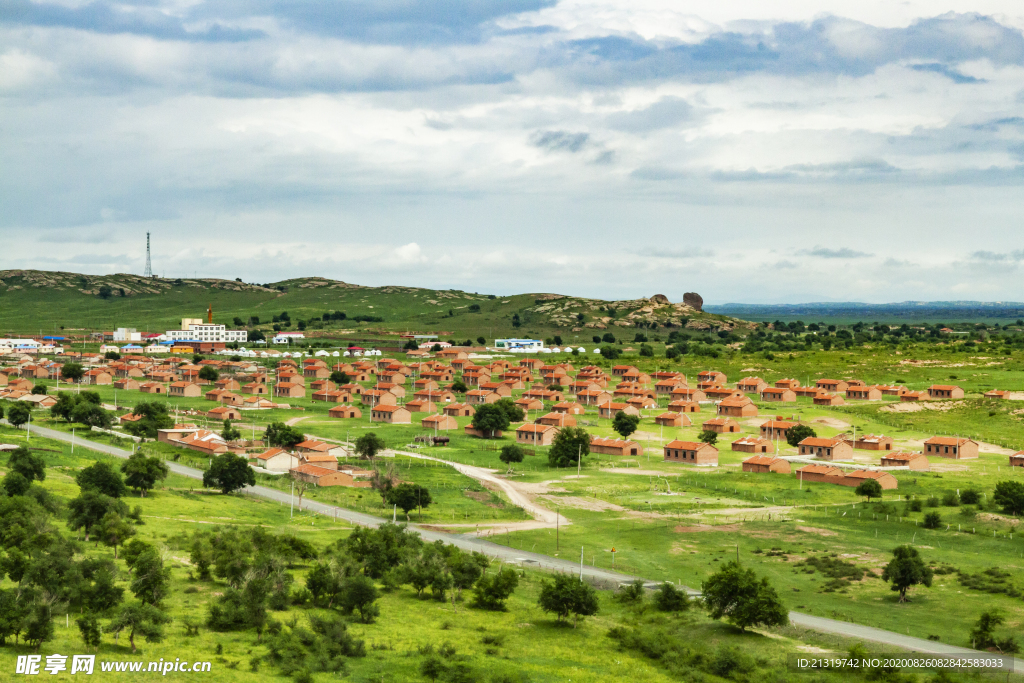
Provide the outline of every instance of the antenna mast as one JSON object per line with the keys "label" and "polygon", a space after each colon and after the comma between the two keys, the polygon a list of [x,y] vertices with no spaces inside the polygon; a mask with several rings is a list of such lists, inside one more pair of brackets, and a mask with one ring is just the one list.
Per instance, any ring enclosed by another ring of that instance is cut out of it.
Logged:
{"label": "antenna mast", "polygon": [[147,232],[146,239],[146,262],[144,276],[145,277],[149,278],[153,276],[151,264],[150,243],[150,234],[151,233]]}

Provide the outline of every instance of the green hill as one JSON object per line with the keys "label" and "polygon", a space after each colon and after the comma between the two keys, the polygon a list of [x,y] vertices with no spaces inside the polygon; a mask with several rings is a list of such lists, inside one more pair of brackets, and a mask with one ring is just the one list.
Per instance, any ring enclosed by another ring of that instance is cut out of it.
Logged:
{"label": "green hill", "polygon": [[[0,270],[0,334],[71,334],[127,327],[156,333],[178,328],[182,317],[205,318],[208,306],[212,307],[215,321],[232,327],[237,316],[249,326],[269,330],[274,317],[286,311],[295,330],[300,320],[307,323],[307,337],[357,333],[379,335],[415,332],[458,338],[522,336],[561,336],[565,341],[589,342],[592,335],[658,325],[699,329],[731,329],[743,325],[741,320],[704,312],[684,303],[672,304],[663,296],[624,301],[607,301],[554,294],[525,293],[509,296],[397,286],[367,287],[319,277],[298,278],[263,285],[211,278],[185,279],[146,278],[132,274],[95,275],[29,270]],[[345,321],[322,322],[324,313],[345,312]],[[383,320],[353,321],[356,316],[366,316]]]}

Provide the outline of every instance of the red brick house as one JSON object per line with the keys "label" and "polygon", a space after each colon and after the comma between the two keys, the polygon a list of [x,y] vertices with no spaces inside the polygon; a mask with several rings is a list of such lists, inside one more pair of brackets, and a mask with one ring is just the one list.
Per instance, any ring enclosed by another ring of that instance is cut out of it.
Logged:
{"label": "red brick house", "polygon": [[681,400],[697,402],[708,400],[705,393],[699,389],[688,387],[678,387],[671,392],[672,401]]}
{"label": "red brick house", "polygon": [[151,394],[166,394],[166,390],[164,385],[156,382],[148,382],[146,383],[140,384],[139,389],[141,392]]}
{"label": "red brick house", "polygon": [[737,384],[737,389],[746,393],[759,393],[769,386],[764,380],[759,377],[748,377],[741,380]]}
{"label": "red brick house", "polygon": [[745,436],[735,440],[731,444],[731,450],[736,452],[753,453],[767,453],[775,450],[775,446],[770,440],[755,436]]}
{"label": "red brick house", "polygon": [[819,393],[813,397],[813,405],[836,406],[845,405],[845,400],[840,396],[836,394],[823,393]]}
{"label": "red brick house", "polygon": [[378,404],[371,409],[371,422],[381,422],[391,424],[411,424],[411,416],[410,411],[400,406]]}
{"label": "red brick house", "polygon": [[1010,391],[998,390],[992,390],[982,394],[986,398],[1001,400],[1005,400],[1008,399],[1010,395]]}
{"label": "red brick house", "polygon": [[719,416],[742,417],[752,417],[758,415],[758,409],[748,397],[741,395],[740,397],[724,399],[717,404],[717,413]]}
{"label": "red brick house", "polygon": [[796,394],[792,389],[783,387],[769,387],[761,392],[761,400],[767,402],[796,402]]}
{"label": "red brick house", "polygon": [[924,442],[924,454],[954,459],[973,459],[978,458],[979,447],[977,442],[967,438],[951,437],[932,437]]}
{"label": "red brick house", "polygon": [[584,406],[575,402],[562,402],[556,404],[552,407],[553,412],[575,415],[579,415],[584,414],[585,410]]}
{"label": "red brick house", "polygon": [[727,378],[725,374],[721,372],[712,370],[698,372],[698,382],[707,383],[713,383],[723,385],[727,383]]}
{"label": "red brick house", "polygon": [[692,422],[689,417],[681,413],[673,412],[667,412],[654,417],[655,424],[665,427],[678,427],[691,426]]}
{"label": "red brick house", "polygon": [[735,420],[725,417],[716,417],[708,420],[702,423],[702,429],[709,430],[718,433],[737,433],[741,431],[741,427]]}
{"label": "red brick house", "polygon": [[866,480],[871,479],[877,480],[883,490],[893,490],[898,488],[898,481],[893,475],[888,472],[880,471],[857,470],[852,472],[847,473],[836,482],[840,485],[851,487],[857,487]]}
{"label": "red brick house", "polygon": [[352,405],[338,405],[328,409],[328,416],[332,418],[345,419],[357,419],[362,417],[361,411],[356,407]]}
{"label": "red brick house", "polygon": [[682,400],[672,401],[668,406],[669,410],[684,413],[693,413],[700,412],[700,406],[697,402]]}
{"label": "red brick house", "polygon": [[536,419],[535,423],[558,427],[575,427],[577,424],[575,417],[566,413],[551,412]]}
{"label": "red brick house", "polygon": [[1009,456],[1009,466],[1014,467],[1024,467],[1024,451],[1019,451]]}
{"label": "red brick house", "polygon": [[831,483],[835,484],[840,482],[844,475],[843,471],[839,468],[832,466],[824,465],[810,464],[796,470],[798,477],[805,482]]}
{"label": "red brick house", "polygon": [[421,420],[421,426],[427,429],[441,431],[447,431],[454,430],[458,428],[457,422],[455,418],[445,414],[436,414],[425,417]]}
{"label": "red brick house", "polygon": [[791,464],[785,459],[773,456],[765,455],[754,455],[756,456],[744,460],[742,464],[742,471],[756,473],[778,473],[789,474],[791,471]]}
{"label": "red brick house", "polygon": [[718,466],[718,449],[706,443],[675,440],[670,442],[663,447],[665,462],[679,462],[699,466]]}
{"label": "red brick house", "polygon": [[124,390],[139,390],[140,384],[135,378],[125,378],[114,381],[113,385],[115,389]]}
{"label": "red brick house", "polygon": [[897,451],[899,452],[889,452],[882,456],[880,463],[882,467],[908,467],[912,470],[926,471],[930,469],[930,464],[926,456],[922,453]]}
{"label": "red brick house", "polygon": [[599,417],[607,419],[613,419],[617,413],[621,411],[628,415],[640,415],[639,410],[633,406],[626,403],[607,402],[598,406]]}
{"label": "red brick house", "polygon": [[964,398],[964,390],[958,386],[950,385],[932,385],[928,390],[929,397],[933,399],[953,399]]}
{"label": "red brick house", "polygon": [[827,379],[823,378],[816,381],[816,387],[830,392],[845,392],[849,386],[849,385],[846,381],[833,379]]}
{"label": "red brick house", "polygon": [[517,443],[535,446],[550,446],[553,442],[554,438],[558,431],[555,427],[545,424],[524,424],[517,427],[516,432],[516,439]]}
{"label": "red brick house", "polygon": [[397,405],[397,397],[393,394],[389,392],[381,390],[372,389],[364,391],[361,397],[362,404],[367,406],[374,407],[379,405],[388,406],[393,406]]}
{"label": "red brick house", "polygon": [[625,456],[636,456],[642,453],[641,447],[636,441],[605,438],[592,437],[590,446],[591,452],[595,453]]}
{"label": "red brick house", "polygon": [[807,455],[825,460],[847,459],[853,456],[853,450],[849,442],[837,437],[833,438],[808,437],[800,442],[798,446],[800,455]]}
{"label": "red brick house", "polygon": [[437,404],[423,399],[414,399],[414,400],[407,402],[404,407],[410,412],[429,413],[435,413],[437,410]]}
{"label": "red brick house", "polygon": [[789,430],[798,425],[799,423],[789,421],[773,420],[760,424],[760,433],[761,437],[773,442],[775,440],[786,441]]}
{"label": "red brick house", "polygon": [[846,392],[846,398],[852,400],[867,400],[872,401],[881,400],[882,396],[881,390],[876,386],[849,386]]}
{"label": "red brick house", "polygon": [[200,386],[191,382],[182,381],[169,384],[167,395],[171,396],[180,397],[199,397],[202,392]]}
{"label": "red brick house", "polygon": [[785,379],[781,379],[775,382],[774,387],[779,388],[783,388],[787,389],[794,390],[800,386],[800,383],[797,379],[787,378]]}
{"label": "red brick house", "polygon": [[293,382],[280,382],[274,386],[274,395],[279,397],[300,398],[305,398],[305,389],[304,385]]}
{"label": "red brick house", "polygon": [[460,403],[454,403],[443,406],[443,413],[448,416],[455,417],[472,417],[475,413],[475,409],[471,405]]}
{"label": "red brick house", "polygon": [[863,450],[892,451],[893,442],[893,438],[883,435],[872,435],[862,435],[853,442],[853,448]]}

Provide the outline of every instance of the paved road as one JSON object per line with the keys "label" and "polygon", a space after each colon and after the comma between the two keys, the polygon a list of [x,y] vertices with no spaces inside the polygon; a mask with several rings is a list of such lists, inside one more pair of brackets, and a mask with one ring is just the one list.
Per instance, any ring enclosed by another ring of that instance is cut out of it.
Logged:
{"label": "paved road", "polygon": [[[579,562],[515,549],[493,543],[476,537],[443,533],[413,525],[425,541],[441,540],[467,551],[477,551],[504,561],[520,563],[526,566],[573,573],[580,572],[591,581],[606,586],[614,586],[634,580],[636,577],[584,565]],[[845,636],[894,646],[921,653],[978,654],[974,650],[956,647],[871,627],[814,616],[797,612],[789,612],[790,619],[793,624],[817,631]],[[387,521],[382,518],[308,500],[302,500],[302,509],[363,526],[375,527]],[[105,444],[88,441],[76,436],[75,445],[125,459],[132,454],[128,451]],[[261,486],[245,488],[246,493],[268,499],[287,503],[292,499],[288,493]],[[201,481],[203,471],[168,461],[171,472]],[[42,427],[32,427],[32,432],[59,441],[70,442],[72,437],[66,433]],[[1013,670],[1020,672],[1024,671],[1024,659],[1013,659]]]}

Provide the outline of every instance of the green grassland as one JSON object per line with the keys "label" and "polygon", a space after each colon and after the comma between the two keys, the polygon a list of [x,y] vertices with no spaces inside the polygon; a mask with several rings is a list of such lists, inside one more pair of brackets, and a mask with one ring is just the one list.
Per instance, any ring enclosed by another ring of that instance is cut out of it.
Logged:
{"label": "green grassland", "polygon": [[[381,594],[379,618],[373,624],[351,623],[348,631],[366,643],[366,656],[347,659],[343,676],[315,674],[318,683],[334,680],[399,682],[426,679],[418,672],[426,651],[450,643],[456,651],[453,659],[469,666],[474,680],[556,682],[571,680],[592,683],[629,679],[647,681],[694,680],[671,673],[679,662],[663,654],[666,640],[705,658],[703,668],[723,674],[697,673],[703,681],[748,680],[754,674],[774,680],[840,681],[871,680],[856,672],[800,674],[785,669],[787,655],[810,652],[845,652],[854,642],[789,626],[746,635],[695,610],[677,617],[622,605],[607,591],[600,595],[600,614],[584,620],[577,629],[558,624],[535,604],[544,574],[525,570],[505,612],[488,612],[471,608],[467,602],[441,602],[417,597],[408,587]],[[202,626],[198,636],[185,635],[185,620],[203,622],[210,604],[228,588],[223,580],[197,581],[189,564],[186,535],[197,529],[262,526],[272,533],[291,533],[321,548],[349,534],[348,525],[298,512],[293,518],[286,507],[247,497],[194,490],[192,482],[171,476],[145,498],[130,496],[127,502],[141,507],[144,526],[137,527],[138,537],[159,547],[171,572],[171,589],[161,608],[172,618],[161,643],[138,642],[139,652],[133,655],[124,637],[117,643],[107,634],[96,653],[99,661],[199,660],[213,663],[208,679],[230,683],[259,680],[288,680],[262,659],[268,649],[251,631],[213,632]],[[78,495],[73,473],[103,457],[80,447],[72,455],[69,445],[34,436],[32,445],[47,461],[46,489],[65,499]],[[795,553],[808,551],[809,541],[772,536],[794,554],[772,557],[773,564],[758,566],[788,591]],[[66,621],[58,616],[54,638],[43,645],[41,653],[87,653],[70,613]],[[681,553],[679,566],[713,564],[731,554],[733,545],[697,554]],[[0,649],[0,672],[13,672],[16,656],[32,652],[27,646],[10,643]],[[304,623],[303,610],[292,607],[273,613],[273,618],[287,625]],[[92,543],[82,543],[82,554],[112,558],[111,549]],[[0,441],[21,442],[25,434],[0,426]],[[291,568],[298,588],[302,583],[309,566],[301,563]],[[911,610],[926,610],[932,597],[902,609],[909,624]],[[634,635],[629,648],[610,636],[616,630]],[[624,532],[622,544],[640,544],[638,532]],[[167,680],[188,679],[192,674],[170,673]],[[116,560],[124,583],[126,572],[123,560]],[[727,662],[739,659],[739,669],[730,669]],[[812,596],[801,594],[798,599],[813,604]],[[894,612],[897,608],[883,601],[880,607]],[[119,676],[95,673],[100,680]],[[752,556],[743,544],[744,560]],[[872,646],[872,652],[889,648]]]}
{"label": "green grassland", "polygon": [[[213,308],[215,321],[232,326],[232,319],[258,317],[261,324],[249,327],[270,333],[272,317],[286,311],[292,321],[322,319],[323,313],[345,312],[349,320],[311,323],[305,335],[337,340],[372,339],[409,332],[467,339],[504,337],[525,335],[547,337],[556,334],[589,342],[590,335],[584,324],[604,320],[614,328],[613,320],[630,321],[677,320],[682,309],[646,299],[614,302],[547,294],[498,295],[395,286],[365,287],[323,278],[302,278],[261,285],[214,279],[149,279],[131,275],[92,276],[71,273],[21,270],[0,272],[0,310],[4,310],[1,333],[76,335],[86,331],[133,327],[144,331],[162,332],[180,327],[181,318],[205,318],[208,306]],[[719,323],[731,318],[685,309],[684,318]],[[379,316],[384,321],[360,324],[350,319],[356,316]],[[110,287],[113,294],[107,299],[98,295],[101,287]],[[521,327],[512,326],[517,314]]]}

